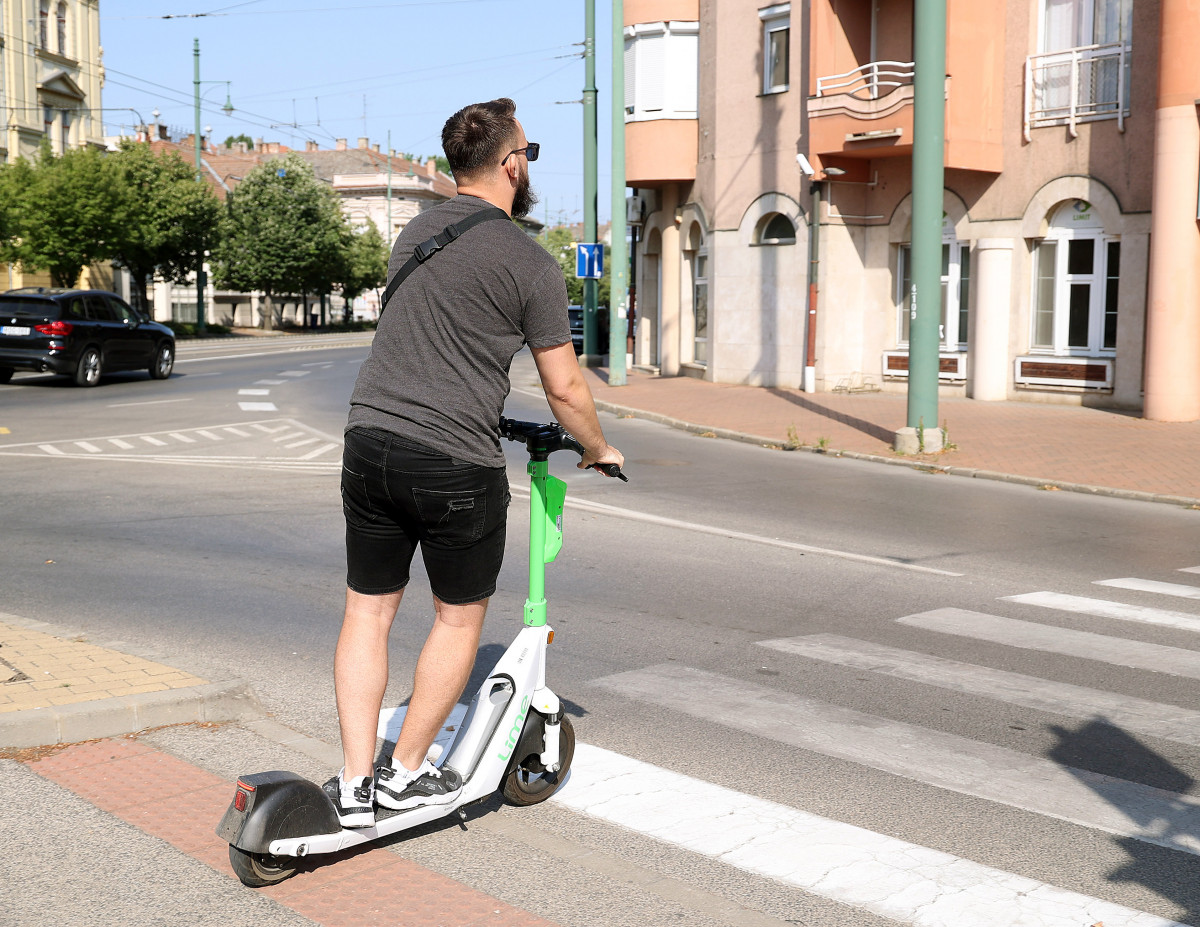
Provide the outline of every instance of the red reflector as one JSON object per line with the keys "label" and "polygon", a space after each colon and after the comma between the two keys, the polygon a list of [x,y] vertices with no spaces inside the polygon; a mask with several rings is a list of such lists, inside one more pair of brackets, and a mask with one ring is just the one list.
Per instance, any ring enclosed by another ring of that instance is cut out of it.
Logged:
{"label": "red reflector", "polygon": [[234,806],[238,812],[245,812],[247,805],[247,793],[239,788],[235,795]]}
{"label": "red reflector", "polygon": [[73,324],[63,321],[56,321],[50,323],[34,326],[34,328],[37,332],[48,335],[59,335],[63,336],[70,335],[73,329]]}
{"label": "red reflector", "polygon": [[256,787],[252,785],[246,783],[240,780],[237,780],[237,787],[247,792],[248,793],[252,793],[256,791]]}

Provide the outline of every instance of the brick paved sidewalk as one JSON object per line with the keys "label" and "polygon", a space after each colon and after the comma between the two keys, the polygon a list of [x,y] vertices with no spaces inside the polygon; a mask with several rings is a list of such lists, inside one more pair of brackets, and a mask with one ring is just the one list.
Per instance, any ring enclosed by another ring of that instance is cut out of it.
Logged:
{"label": "brick paved sidewalk", "polygon": [[[941,399],[938,417],[955,449],[914,459],[944,467],[991,471],[1051,483],[1073,484],[1179,497],[1200,502],[1200,423],[1163,423],[1147,421],[1129,413],[1081,407],[1019,402],[982,402],[966,399]],[[631,370],[625,387],[609,387],[605,368],[589,369],[587,378],[596,400],[633,412],[752,435],[780,445],[794,439],[803,445],[901,460],[892,449],[893,433],[906,424],[906,395],[886,393],[805,393],[795,390],[715,384],[687,377],[662,377]]]}
{"label": "brick paved sidewalk", "polygon": [[235,679],[215,683],[157,662],[91,643],[71,633],[58,631],[47,625],[0,613],[0,750],[66,743],[135,732],[155,726],[196,721],[229,721],[261,717],[262,711],[246,682]]}

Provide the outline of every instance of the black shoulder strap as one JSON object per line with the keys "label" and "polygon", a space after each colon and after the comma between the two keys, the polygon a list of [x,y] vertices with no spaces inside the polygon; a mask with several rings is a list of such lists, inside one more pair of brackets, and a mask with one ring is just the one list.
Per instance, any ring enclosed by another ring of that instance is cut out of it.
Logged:
{"label": "black shoulder strap", "polygon": [[395,292],[408,276],[421,264],[472,227],[485,221],[511,218],[505,211],[497,207],[490,207],[475,212],[458,222],[448,226],[436,235],[417,246],[413,254],[397,272],[394,277],[388,284],[382,299],[380,309],[380,315]]}

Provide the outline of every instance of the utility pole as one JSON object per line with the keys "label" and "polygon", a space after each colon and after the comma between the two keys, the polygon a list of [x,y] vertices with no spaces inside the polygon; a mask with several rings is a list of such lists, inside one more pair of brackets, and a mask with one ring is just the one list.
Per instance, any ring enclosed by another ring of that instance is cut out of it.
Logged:
{"label": "utility pole", "polygon": [[896,449],[906,453],[941,451],[944,438],[938,423],[938,383],[940,346],[941,276],[945,130],[946,0],[914,0],[914,106],[912,260],[907,414],[907,427],[896,434]]}
{"label": "utility pole", "polygon": [[[585,0],[585,86],[583,90],[584,150],[584,243],[595,244],[598,240],[598,156],[597,88],[595,82],[595,0]],[[583,278],[583,314],[584,326],[583,361],[587,366],[598,362],[603,350],[599,344],[598,303],[598,280]]]}
{"label": "utility pole", "polygon": [[[200,52],[199,39],[194,38],[194,138],[196,179],[198,183],[203,183],[202,168],[201,118],[200,75]],[[202,251],[198,256],[196,275],[197,292],[196,317],[196,336],[202,336],[206,332],[205,306],[206,274],[204,268],[204,255]]]}
{"label": "utility pole", "polygon": [[612,0],[612,65],[613,73],[611,106],[612,127],[611,263],[610,267],[609,386],[624,386],[627,382],[626,360],[627,340],[628,259],[626,242],[625,121],[624,99],[625,95],[623,0]]}
{"label": "utility pole", "polygon": [[[200,47],[198,38],[195,38],[193,47],[194,65],[194,145],[196,181],[203,184],[201,120],[201,90],[200,67]],[[205,304],[206,274],[204,268],[205,255],[202,251],[198,256],[196,275],[197,297],[196,335],[203,335],[206,329],[205,318]],[[229,82],[211,81],[209,83],[226,83],[227,99],[222,109],[228,117],[234,110],[228,93]]]}

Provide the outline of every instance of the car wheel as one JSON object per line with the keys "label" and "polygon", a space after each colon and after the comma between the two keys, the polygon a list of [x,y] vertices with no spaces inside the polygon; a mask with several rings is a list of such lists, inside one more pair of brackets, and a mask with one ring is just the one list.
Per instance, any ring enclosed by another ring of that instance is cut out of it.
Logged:
{"label": "car wheel", "polygon": [[14,369],[4,367],[0,369],[0,384],[4,384],[10,382],[14,373]]}
{"label": "car wheel", "polygon": [[82,387],[95,387],[101,379],[102,365],[100,353],[96,347],[89,347],[84,350],[78,362],[74,377],[75,384]]}
{"label": "car wheel", "polygon": [[162,342],[156,349],[154,356],[149,366],[149,373],[152,379],[168,379],[173,369],[175,350],[173,345],[169,342]]}

